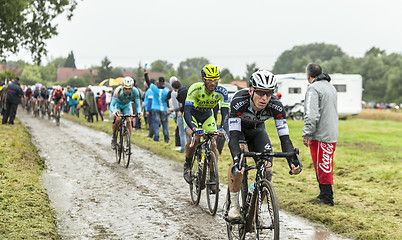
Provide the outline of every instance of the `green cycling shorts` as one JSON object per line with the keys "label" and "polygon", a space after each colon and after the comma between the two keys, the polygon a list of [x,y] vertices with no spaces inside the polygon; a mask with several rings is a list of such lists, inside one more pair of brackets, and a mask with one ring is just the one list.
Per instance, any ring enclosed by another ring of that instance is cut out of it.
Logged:
{"label": "green cycling shorts", "polygon": [[[217,127],[215,119],[213,113],[211,116],[206,119],[205,120],[204,122],[198,121],[197,120],[193,115],[192,118],[192,119],[195,125],[198,126],[199,126],[199,123],[202,124],[202,129],[207,132],[217,131]],[[185,121],[184,122],[184,128],[187,129],[188,127]]]}

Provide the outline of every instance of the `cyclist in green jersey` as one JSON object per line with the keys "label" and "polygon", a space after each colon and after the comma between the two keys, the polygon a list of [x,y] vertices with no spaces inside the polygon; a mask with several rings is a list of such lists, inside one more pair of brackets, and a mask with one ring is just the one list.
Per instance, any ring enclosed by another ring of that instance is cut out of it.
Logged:
{"label": "cyclist in green jersey", "polygon": [[[191,168],[191,161],[194,154],[196,145],[199,141],[201,136],[204,132],[217,131],[216,119],[214,117],[213,108],[221,102],[222,124],[228,113],[229,102],[228,97],[228,93],[227,89],[218,83],[220,78],[220,73],[216,65],[208,64],[201,69],[202,82],[194,83],[188,90],[187,96],[184,108],[185,130],[189,138],[189,140],[186,145],[186,158],[184,166],[184,178],[188,184],[191,182],[191,178],[190,174]],[[216,146],[216,135],[212,142],[212,149],[218,162],[218,154]],[[195,142],[194,146],[190,147],[190,144],[193,136],[193,132],[195,132]],[[198,128],[199,124],[202,124],[202,128]],[[223,131],[220,129],[220,134],[223,135]]]}

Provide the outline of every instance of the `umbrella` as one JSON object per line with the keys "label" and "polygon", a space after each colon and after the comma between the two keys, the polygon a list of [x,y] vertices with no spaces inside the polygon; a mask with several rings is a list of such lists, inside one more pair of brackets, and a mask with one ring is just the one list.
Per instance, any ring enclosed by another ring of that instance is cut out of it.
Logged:
{"label": "umbrella", "polygon": [[112,78],[103,80],[99,85],[100,86],[114,86],[121,85],[124,78],[123,77],[119,77],[115,79]]}

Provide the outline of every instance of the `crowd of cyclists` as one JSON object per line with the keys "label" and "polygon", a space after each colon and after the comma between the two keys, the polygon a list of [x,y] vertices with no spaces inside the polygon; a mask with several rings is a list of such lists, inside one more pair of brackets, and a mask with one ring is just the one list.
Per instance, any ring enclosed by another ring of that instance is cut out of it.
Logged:
{"label": "crowd of cyclists", "polygon": [[[170,85],[175,87],[167,91],[164,84],[157,84],[149,79],[146,69],[143,70],[147,88],[144,94],[135,86],[135,80],[130,77],[125,77],[121,85],[116,88],[110,97],[109,112],[113,118],[111,147],[116,148],[116,134],[122,115],[134,116],[135,111],[135,118],[128,117],[130,136],[132,131],[132,126],[138,126],[144,112],[149,112],[144,106],[147,101],[144,97],[147,91],[153,91],[154,103],[163,98],[169,107],[169,101],[175,100],[179,107],[178,116],[182,117],[182,121],[176,121],[177,127],[183,129],[186,135],[185,156],[183,176],[185,181],[190,184],[192,180],[191,174],[192,164],[195,147],[206,132],[216,132],[220,136],[224,136],[229,147],[233,161],[228,170],[228,186],[230,193],[230,209],[228,213],[228,220],[240,219],[239,195],[244,169],[239,164],[241,148],[247,145],[248,149],[255,152],[272,151],[271,143],[266,130],[264,122],[269,119],[274,119],[283,152],[290,152],[294,150],[292,142],[289,137],[289,129],[286,122],[286,116],[284,108],[280,100],[274,93],[277,83],[274,74],[265,70],[257,70],[250,76],[249,87],[236,92],[230,102],[227,89],[219,83],[220,79],[220,72],[217,66],[212,64],[207,64],[201,70],[201,81],[193,84],[184,91],[185,95],[177,93],[181,86],[177,78],[171,78]],[[71,112],[79,117],[79,106],[84,97],[77,90],[70,87],[64,89],[60,86],[48,87],[38,83],[33,86],[23,87],[24,95],[23,106],[28,112],[41,110],[42,114],[47,114],[54,117],[59,106],[64,112]],[[298,174],[302,170],[296,155],[287,159],[291,174]],[[267,179],[271,180],[273,163],[272,158],[266,157],[265,162]],[[212,149],[218,161],[217,136],[212,138]],[[218,125],[217,112],[220,107],[221,118]],[[195,144],[190,146],[191,138],[195,138]],[[146,119],[149,125],[151,123],[150,119]],[[210,176],[216,176],[212,172]],[[168,113],[172,112],[170,107]]]}
{"label": "crowd of cyclists", "polygon": [[[228,171],[228,178],[231,201],[231,205],[229,213],[229,220],[235,220],[241,218],[239,210],[239,198],[240,186],[244,169],[239,165],[240,149],[241,145],[247,144],[250,151],[260,152],[273,150],[265,126],[264,122],[270,118],[274,119],[283,152],[290,152],[294,150],[292,142],[289,137],[289,131],[286,121],[286,116],[282,103],[274,94],[277,83],[274,74],[265,70],[257,70],[250,77],[249,88],[238,91],[229,103],[228,90],[219,83],[221,73],[216,65],[208,64],[201,69],[201,82],[194,83],[188,89],[185,102],[180,102],[183,106],[184,129],[189,140],[185,147],[184,179],[188,183],[192,182],[191,171],[192,161],[196,144],[190,146],[191,139],[195,137],[195,143],[199,142],[202,135],[208,132],[217,132],[221,135],[225,135],[232,157],[233,161]],[[127,114],[134,114],[130,102],[135,101],[137,106],[140,98],[139,92],[134,86],[133,78],[128,77],[123,80],[122,86],[115,90],[112,100],[113,105],[110,109],[114,116],[113,132],[117,129],[120,113]],[[298,174],[302,170],[296,155],[287,159],[291,174]],[[265,163],[268,180],[272,175],[272,158],[266,157]],[[219,126],[213,109],[220,105],[221,119]],[[218,155],[216,142],[217,136],[212,139],[212,148],[217,160]],[[145,76],[147,85],[156,89],[159,88]],[[137,107],[137,113],[140,119],[142,116],[142,109]],[[115,147],[116,139],[113,133],[112,141],[112,148]],[[160,91],[160,98],[164,93]]]}

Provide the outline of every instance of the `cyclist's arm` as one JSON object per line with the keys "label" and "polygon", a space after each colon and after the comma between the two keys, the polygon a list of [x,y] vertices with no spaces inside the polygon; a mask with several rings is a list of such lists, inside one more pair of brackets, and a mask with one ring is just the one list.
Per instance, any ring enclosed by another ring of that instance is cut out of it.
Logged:
{"label": "cyclist's arm", "polygon": [[228,143],[229,148],[232,156],[232,158],[239,157],[241,152],[240,146],[239,145],[239,141],[241,134],[241,118],[239,117],[231,117],[228,119],[229,133],[230,139]]}
{"label": "cyclist's arm", "polygon": [[222,114],[221,125],[219,126],[223,126],[225,120],[228,115],[229,111],[229,108],[227,107],[221,107],[221,116]]}
{"label": "cyclist's arm", "polygon": [[184,118],[187,125],[190,129],[192,129],[196,128],[196,126],[192,121],[192,117],[191,113],[192,105],[188,105],[186,101],[186,105],[184,107]]}
{"label": "cyclist's arm", "polygon": [[187,93],[187,96],[185,101],[184,110],[183,116],[186,123],[189,128],[192,129],[196,128],[197,126],[193,123],[192,118],[191,111],[194,105],[194,99],[196,96],[200,88],[199,88],[197,83],[196,83],[192,85],[191,85]]}
{"label": "cyclist's arm", "polygon": [[137,114],[141,114],[142,108],[141,109],[140,95],[138,90],[135,86],[132,91],[133,91],[134,97],[134,101],[136,105],[137,110]]}
{"label": "cyclist's arm", "polygon": [[109,109],[112,114],[115,113],[116,109],[117,109],[116,107],[117,103],[117,99],[116,97],[112,97],[112,98]]}

